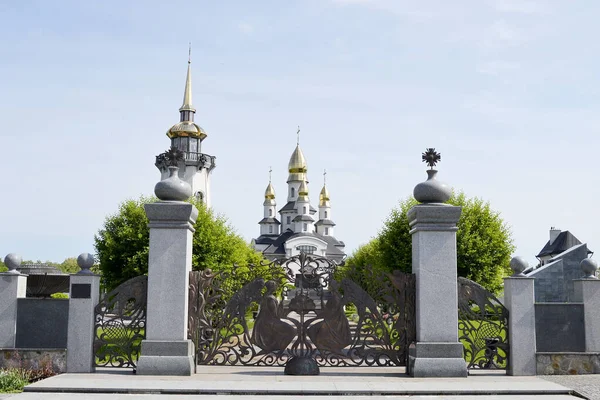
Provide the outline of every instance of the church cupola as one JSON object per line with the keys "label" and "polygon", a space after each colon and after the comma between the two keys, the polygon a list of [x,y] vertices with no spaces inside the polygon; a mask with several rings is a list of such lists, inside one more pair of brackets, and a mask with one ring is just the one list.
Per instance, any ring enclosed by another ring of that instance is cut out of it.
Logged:
{"label": "church cupola", "polygon": [[269,172],[270,177],[269,179],[269,183],[265,191],[263,206],[264,206],[264,212],[263,219],[259,222],[261,235],[279,235],[279,229],[280,223],[275,216],[276,214],[276,210],[275,191],[273,186],[271,182],[271,175],[272,169]]}
{"label": "church cupola", "polygon": [[182,106],[179,108],[180,116],[180,121],[169,129],[166,134],[172,141],[171,145],[187,153],[185,157],[201,152],[201,143],[207,136],[206,131],[194,122],[196,109],[192,106],[192,89],[191,66],[191,49],[188,61],[187,73]]}
{"label": "church cupola", "polygon": [[330,197],[329,192],[326,186],[326,170],[323,174],[324,178],[324,184],[321,190],[319,198],[319,220],[315,223],[316,231],[320,234],[326,236],[333,236],[333,229],[335,225],[331,218],[331,212]]}

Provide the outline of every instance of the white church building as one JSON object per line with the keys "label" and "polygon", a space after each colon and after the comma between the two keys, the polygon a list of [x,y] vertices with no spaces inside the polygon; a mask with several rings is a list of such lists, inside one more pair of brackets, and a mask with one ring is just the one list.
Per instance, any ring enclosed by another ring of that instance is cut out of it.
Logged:
{"label": "white church building", "polygon": [[318,211],[310,204],[307,174],[307,164],[303,153],[298,143],[291,157],[288,165],[287,196],[286,204],[278,212],[281,219],[277,218],[275,189],[270,181],[267,187],[263,207],[263,219],[259,222],[260,228],[260,236],[252,241],[252,245],[257,251],[261,251],[265,257],[271,260],[290,257],[297,255],[301,252],[321,256],[340,263],[346,256],[344,250],[345,244],[335,238],[334,233],[335,224],[332,219],[329,192],[325,183],[320,193]]}

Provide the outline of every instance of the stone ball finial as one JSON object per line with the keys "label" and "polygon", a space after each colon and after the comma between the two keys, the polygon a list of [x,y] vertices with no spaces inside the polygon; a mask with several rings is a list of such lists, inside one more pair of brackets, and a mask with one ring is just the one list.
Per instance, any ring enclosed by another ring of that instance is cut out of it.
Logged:
{"label": "stone ball finial", "polygon": [[21,273],[17,270],[21,265],[22,261],[22,257],[14,253],[10,253],[4,258],[4,262],[8,269],[7,273],[15,274],[19,274]]}
{"label": "stone ball finial", "polygon": [[596,277],[596,272],[598,269],[598,263],[593,259],[585,258],[587,259],[582,260],[580,264],[580,267],[584,274],[586,279],[598,279],[598,277]]}
{"label": "stone ball finial", "polygon": [[93,275],[93,271],[90,271],[91,267],[93,267],[94,263],[94,257],[92,254],[88,253],[83,253],[79,255],[77,259],[77,263],[81,270],[78,273],[78,275]]}
{"label": "stone ball finial", "polygon": [[527,276],[523,273],[529,266],[528,262],[522,257],[518,256],[511,258],[510,265],[511,270],[512,269],[513,273],[512,277],[524,277]]}

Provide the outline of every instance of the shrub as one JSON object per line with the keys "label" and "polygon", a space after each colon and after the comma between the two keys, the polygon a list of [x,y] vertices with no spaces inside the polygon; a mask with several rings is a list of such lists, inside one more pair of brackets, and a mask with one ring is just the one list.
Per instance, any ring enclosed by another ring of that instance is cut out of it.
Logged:
{"label": "shrub", "polygon": [[18,368],[16,369],[0,369],[0,393],[10,393],[21,392],[25,385],[29,384],[29,371],[22,369]]}

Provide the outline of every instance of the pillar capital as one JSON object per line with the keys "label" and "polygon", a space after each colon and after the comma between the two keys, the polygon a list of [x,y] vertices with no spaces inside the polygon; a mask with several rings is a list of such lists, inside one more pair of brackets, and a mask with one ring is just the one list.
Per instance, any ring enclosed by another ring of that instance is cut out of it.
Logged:
{"label": "pillar capital", "polygon": [[407,216],[411,230],[411,234],[418,231],[456,231],[458,222],[462,211],[462,207],[443,204],[420,204],[413,207],[407,212]]}

